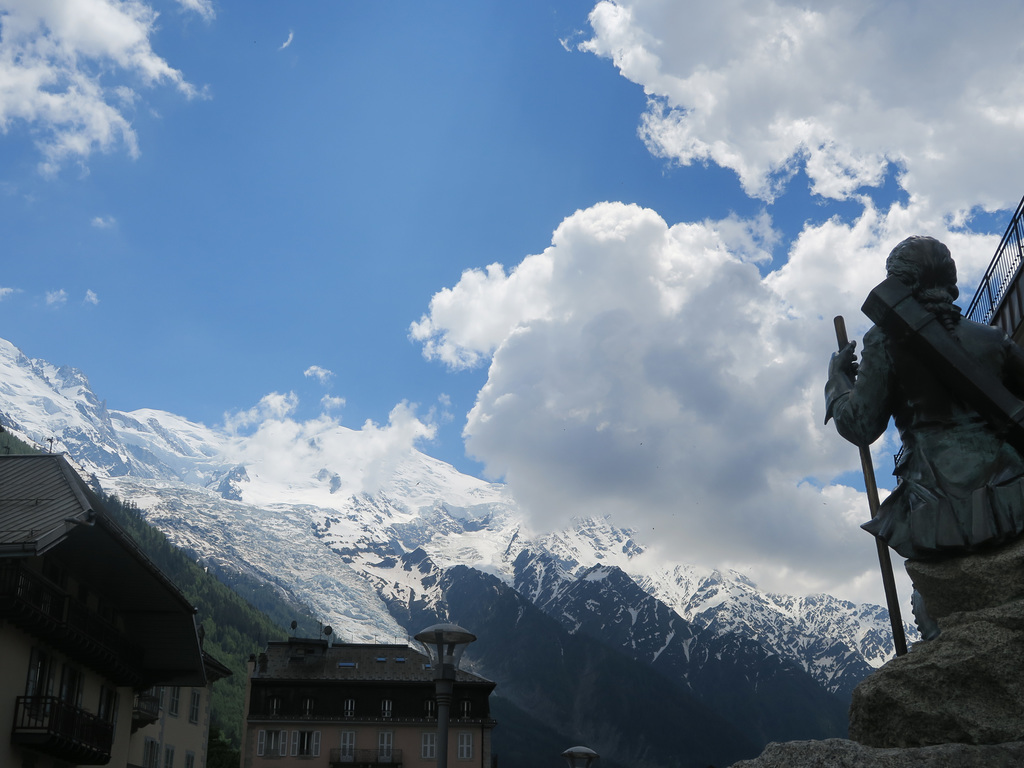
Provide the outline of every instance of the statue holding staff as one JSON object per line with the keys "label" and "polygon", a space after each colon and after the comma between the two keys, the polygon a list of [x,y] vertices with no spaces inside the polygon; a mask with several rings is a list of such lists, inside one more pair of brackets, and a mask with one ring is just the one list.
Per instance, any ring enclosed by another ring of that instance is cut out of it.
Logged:
{"label": "statue holding staff", "polygon": [[[935,365],[913,331],[873,326],[865,335],[861,363],[855,361],[855,341],[832,356],[826,388],[826,421],[833,418],[840,435],[858,446],[868,446],[884,432],[892,416],[905,446],[894,474],[900,479],[897,488],[881,503],[877,517],[863,526],[905,558],[925,558],[961,554],[1008,541],[1024,531],[1024,456],[1008,439],[1006,428],[969,394],[953,390],[945,377],[945,365]],[[953,302],[958,296],[955,265],[947,247],[932,237],[910,237],[896,246],[886,260],[887,275],[908,287],[911,297],[938,322],[936,326],[966,353],[975,370],[962,373],[996,379],[1018,398],[1024,397],[1024,352],[1001,330],[964,319]]]}

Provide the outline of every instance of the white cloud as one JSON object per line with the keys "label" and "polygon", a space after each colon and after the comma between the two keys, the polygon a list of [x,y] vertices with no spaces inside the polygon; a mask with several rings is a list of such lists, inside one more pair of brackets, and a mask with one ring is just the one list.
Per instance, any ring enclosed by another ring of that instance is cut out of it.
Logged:
{"label": "white cloud", "polygon": [[216,15],[213,7],[212,0],[177,0],[178,4],[188,11],[194,12],[201,16],[205,21],[212,21]]}
{"label": "white cloud", "polygon": [[137,138],[125,111],[136,97],[136,89],[169,82],[188,98],[198,95],[196,89],[175,69],[153,51],[150,41],[159,14],[141,0],[120,3],[113,0],[3,0],[0,16],[0,130],[7,131],[23,123],[37,136],[36,144],[43,157],[39,170],[50,175],[68,161],[84,162],[94,151],[108,152],[122,146],[133,158],[139,154]]}
{"label": "white cloud", "polygon": [[[381,426],[368,419],[359,430],[347,429],[325,413],[304,423],[290,418],[299,402],[294,394],[271,393],[250,410],[225,416],[225,427],[230,436],[228,455],[233,462],[246,465],[251,481],[245,491],[247,502],[261,503],[261,493],[268,493],[276,500],[281,487],[294,489],[294,498],[330,505],[330,487],[321,480],[324,473],[339,476],[343,494],[374,493],[387,485],[400,465],[411,456],[417,442],[434,436],[436,427],[416,417],[414,406],[404,402],[396,405],[389,414],[388,423]],[[238,433],[242,427],[251,428],[247,434]]]}
{"label": "white cloud", "polygon": [[47,306],[63,306],[67,300],[67,292],[63,289],[57,289],[59,290],[47,292],[45,298]]}
{"label": "white cloud", "polygon": [[324,395],[321,399],[321,406],[325,412],[326,411],[336,410],[345,406],[346,402],[345,398],[336,396]]}
{"label": "white cloud", "polygon": [[287,48],[292,44],[294,37],[294,32],[290,30],[287,39],[283,42],[279,48],[279,50],[283,50]]}
{"label": "white cloud", "polygon": [[612,60],[624,76],[642,86],[651,99],[639,131],[653,153],[683,164],[710,161],[737,172],[748,194],[771,200],[799,166],[805,169],[817,194],[844,199],[863,185],[879,185],[889,164],[901,169],[900,184],[944,215],[980,206],[991,210],[1011,207],[1020,196],[1019,180],[1024,174],[1024,156],[1014,152],[1024,128],[1024,49],[1017,31],[1024,20],[1024,6],[1002,0],[975,6],[946,0],[936,3],[827,0],[810,5],[782,0],[730,0],[697,6],[648,0],[601,0],[589,15],[594,34],[579,47]]}
{"label": "white cloud", "polygon": [[87,289],[84,299],[84,303],[93,305],[97,305],[100,301],[97,294],[93,291],[91,289]]}
{"label": "white cloud", "polygon": [[112,216],[96,216],[91,221],[92,226],[99,229],[108,229],[114,227],[116,224],[116,219]]}
{"label": "white cloud", "polygon": [[326,384],[334,376],[334,372],[317,365],[312,365],[304,371],[304,376],[308,378],[315,378],[322,384]]}
{"label": "white cloud", "polygon": [[0,302],[19,290],[8,287],[4,287],[0,286]]}
{"label": "white cloud", "polygon": [[[539,527],[561,527],[572,517],[610,514],[616,523],[637,528],[641,542],[663,542],[678,561],[740,568],[769,588],[793,591],[831,590],[878,601],[877,580],[869,577],[871,541],[858,527],[868,516],[862,495],[831,481],[857,465],[856,451],[822,423],[824,372],[834,344],[831,316],[846,313],[852,335],[867,328],[858,308],[868,290],[884,276],[884,254],[905,235],[923,230],[945,239],[957,254],[979,265],[995,245],[993,239],[950,232],[919,203],[880,213],[869,205],[859,220],[805,227],[784,266],[762,277],[758,269],[775,237],[765,217],[669,225],[654,211],[619,203],[602,203],[568,217],[554,233],[551,248],[525,259],[509,272],[494,264],[485,272],[468,270],[454,287],[438,292],[412,332],[428,356],[456,366],[478,361],[489,363],[488,378],[463,428],[468,453],[483,462],[490,476],[503,477]],[[879,445],[879,467],[891,466],[892,442]]]}
{"label": "white cloud", "polygon": [[224,417],[224,424],[227,431],[231,434],[235,434],[244,429],[267,421],[283,419],[295,411],[298,405],[298,397],[292,392],[285,394],[274,392],[263,397],[257,405],[245,411],[226,413]]}

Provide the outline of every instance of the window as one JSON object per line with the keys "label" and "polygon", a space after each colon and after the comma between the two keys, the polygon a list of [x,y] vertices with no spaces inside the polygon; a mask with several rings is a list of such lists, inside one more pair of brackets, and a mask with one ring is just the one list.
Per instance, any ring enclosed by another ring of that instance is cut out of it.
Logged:
{"label": "window", "polygon": [[463,718],[467,718],[471,717],[472,711],[472,703],[469,699],[464,699],[460,701],[459,712],[459,716]]}
{"label": "window", "polygon": [[110,723],[115,723],[117,718],[117,705],[118,701],[116,689],[102,685],[100,691],[99,703],[97,709],[98,716],[103,720]]}
{"label": "window", "polygon": [[287,731],[283,731],[271,730],[273,731],[258,730],[257,751],[257,756],[275,757],[287,755]]}
{"label": "window", "polygon": [[354,760],[355,746],[355,731],[341,731],[340,736],[340,757],[342,762],[350,762]]}
{"label": "window", "polygon": [[319,756],[320,750],[320,731],[292,731],[291,756],[315,757]]}
{"label": "window", "polygon": [[355,699],[349,698],[344,701],[343,711],[346,718],[350,718],[354,717],[355,713]]}
{"label": "window", "polygon": [[313,698],[309,697],[303,699],[302,704],[302,709],[303,715],[308,716],[312,716],[314,709],[314,705],[315,703]]}
{"label": "window", "polygon": [[159,710],[163,711],[165,707],[165,687],[160,685],[157,689],[158,702]]}
{"label": "window", "polygon": [[424,716],[429,719],[436,719],[436,701],[432,698],[424,700]]}
{"label": "window", "polygon": [[381,717],[385,719],[390,719],[392,716],[393,704],[392,700],[388,699],[381,699]]}
{"label": "window", "polygon": [[378,738],[378,762],[391,762],[393,751],[393,732],[389,731],[380,731]]}
{"label": "window", "polygon": [[145,768],[158,768],[159,758],[159,743],[152,738],[146,738],[144,745],[142,766]]}
{"label": "window", "polygon": [[52,683],[50,658],[46,652],[34,647],[31,654],[28,676],[25,692],[27,696],[45,696],[50,695]]}
{"label": "window", "polygon": [[184,763],[184,768],[195,768],[195,754],[192,752],[186,752]]}
{"label": "window", "polygon": [[174,686],[170,688],[170,692],[168,709],[168,713],[173,716],[177,717],[179,713],[180,695],[180,686]]}
{"label": "window", "polygon": [[163,768],[174,768],[174,754],[175,754],[173,746],[166,746],[164,754],[164,763]]}
{"label": "window", "polygon": [[281,708],[281,698],[278,696],[271,696],[268,701],[268,710],[270,715],[279,715]]}
{"label": "window", "polygon": [[473,736],[472,732],[460,732],[458,735],[458,759],[472,759],[473,755]]}
{"label": "window", "polygon": [[199,723],[200,707],[200,701],[201,699],[199,691],[193,688],[191,692],[189,715],[189,722],[195,724]]}
{"label": "window", "polygon": [[65,664],[62,672],[59,697],[62,702],[77,707],[81,708],[82,698],[83,676],[81,670],[71,665]]}
{"label": "window", "polygon": [[421,759],[436,759],[436,741],[437,733],[433,731],[421,733]]}

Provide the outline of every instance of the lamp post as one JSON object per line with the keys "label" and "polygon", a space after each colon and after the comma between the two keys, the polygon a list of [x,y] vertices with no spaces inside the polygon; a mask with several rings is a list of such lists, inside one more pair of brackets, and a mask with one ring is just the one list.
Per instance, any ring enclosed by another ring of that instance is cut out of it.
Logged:
{"label": "lamp post", "polygon": [[431,664],[434,674],[438,724],[437,731],[438,768],[447,768],[449,718],[456,672],[460,659],[468,644],[476,640],[476,636],[455,624],[436,624],[415,635],[415,639],[422,644],[431,660]]}
{"label": "lamp post", "polygon": [[590,768],[591,764],[600,757],[594,750],[581,746],[577,746],[565,750],[562,754],[570,768]]}

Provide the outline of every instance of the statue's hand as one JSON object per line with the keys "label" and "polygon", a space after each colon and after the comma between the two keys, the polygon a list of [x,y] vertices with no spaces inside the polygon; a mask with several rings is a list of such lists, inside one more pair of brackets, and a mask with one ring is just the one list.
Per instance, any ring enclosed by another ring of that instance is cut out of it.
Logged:
{"label": "statue's hand", "polygon": [[855,351],[856,341],[850,341],[840,350],[832,355],[829,365],[829,379],[839,376],[847,376],[851,381],[857,376],[858,365]]}

